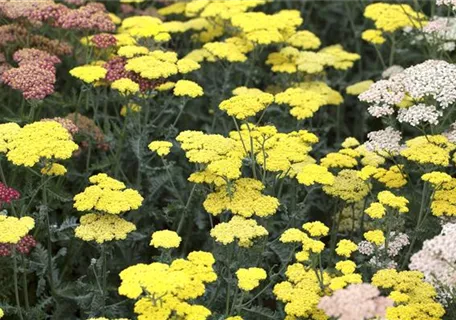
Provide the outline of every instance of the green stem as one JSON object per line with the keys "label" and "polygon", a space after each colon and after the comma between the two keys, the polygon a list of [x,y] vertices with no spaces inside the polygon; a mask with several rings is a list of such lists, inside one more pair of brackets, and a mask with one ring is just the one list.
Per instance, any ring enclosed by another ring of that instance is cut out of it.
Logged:
{"label": "green stem", "polygon": [[18,280],[18,272],[17,261],[16,252],[14,248],[13,263],[13,277],[15,294],[16,304],[20,319],[23,320],[22,310],[19,297]]}
{"label": "green stem", "polygon": [[195,190],[197,185],[195,184],[194,184],[189,196],[189,197],[185,206],[184,211],[182,215],[176,232],[179,234],[180,234],[184,225],[185,218],[190,204]]}
{"label": "green stem", "polygon": [[106,302],[107,294],[107,259],[106,248],[104,244],[101,245],[101,249],[102,269],[102,290],[103,298]]}
{"label": "green stem", "polygon": [[26,260],[25,262],[24,256],[21,256],[21,261],[23,272],[22,276],[23,286],[23,291],[26,311],[29,311],[30,307],[29,303],[28,288],[28,284],[26,270],[27,272],[26,264]]}
{"label": "green stem", "polygon": [[340,224],[342,216],[341,212],[338,212],[338,201],[336,201],[333,217],[333,222],[331,230],[330,241],[330,253],[329,258],[328,265],[332,265],[332,263],[334,258],[334,254],[337,240],[338,231]]}
{"label": "green stem", "polygon": [[[46,216],[47,236],[48,234],[47,241],[47,249],[48,273],[50,288],[53,295],[55,291],[55,289],[52,269],[52,249],[51,230],[51,226],[49,214],[49,210],[47,196],[47,192],[46,185],[44,185],[42,191],[43,205],[45,208],[46,212]],[[44,180],[44,178],[41,179]]]}

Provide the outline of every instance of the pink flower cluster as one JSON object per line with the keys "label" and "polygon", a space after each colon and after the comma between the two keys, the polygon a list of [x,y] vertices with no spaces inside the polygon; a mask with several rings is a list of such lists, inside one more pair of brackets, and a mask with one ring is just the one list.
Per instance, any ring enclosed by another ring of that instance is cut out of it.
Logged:
{"label": "pink flower cluster", "polygon": [[8,70],[3,73],[1,78],[3,82],[14,89],[22,91],[23,95],[25,99],[36,99],[41,100],[54,92],[54,86],[56,79],[55,73],[56,71],[54,64],[61,62],[59,58],[44,51],[36,49],[22,49],[14,53],[13,58],[19,64],[19,68],[13,68]]}
{"label": "pink flower cluster", "polygon": [[7,257],[5,256],[10,256],[12,253],[14,248],[20,253],[26,255],[24,254],[29,254],[31,250],[35,247],[36,247],[37,243],[36,239],[31,235],[26,235],[15,245],[8,244],[4,243],[0,243],[0,256]]}
{"label": "pink flower cluster", "polygon": [[324,310],[327,315],[334,317],[340,320],[359,320],[376,318],[374,319],[384,319],[386,313],[386,309],[393,306],[393,301],[386,297],[380,296],[380,291],[376,287],[369,284],[352,284],[345,288],[334,292],[332,296],[326,296],[321,299],[317,307]]}
{"label": "pink flower cluster", "polygon": [[12,188],[7,186],[4,184],[0,182],[0,206],[4,203],[11,203],[11,201],[16,200],[20,198],[20,193],[16,190]]}
{"label": "pink flower cluster", "polygon": [[48,22],[53,26],[65,29],[89,30],[110,31],[115,31],[115,25],[112,21],[107,12],[104,5],[100,3],[91,3],[73,10],[62,4],[58,4],[51,0],[44,0],[42,1],[24,1],[18,2],[12,1],[0,2],[0,13],[10,19],[25,18],[29,19],[33,23]]}
{"label": "pink flower cluster", "polygon": [[151,90],[161,83],[163,81],[156,81],[143,78],[134,72],[125,70],[126,58],[116,56],[111,59],[106,63],[102,66],[107,70],[106,79],[107,81],[112,82],[119,79],[124,78],[128,78],[137,83],[138,83],[141,91],[144,92]]}
{"label": "pink flower cluster", "polygon": [[100,34],[95,35],[91,38],[91,42],[98,48],[106,48],[111,47],[116,45],[117,41],[117,40],[112,34],[102,33]]}

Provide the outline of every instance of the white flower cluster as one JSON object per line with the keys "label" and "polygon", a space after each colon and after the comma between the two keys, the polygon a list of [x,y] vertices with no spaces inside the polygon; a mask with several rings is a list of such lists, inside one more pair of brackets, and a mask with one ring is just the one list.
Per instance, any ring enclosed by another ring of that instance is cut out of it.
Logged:
{"label": "white flower cluster", "polygon": [[416,126],[421,124],[428,123],[433,125],[437,125],[439,123],[439,119],[442,115],[442,111],[437,110],[435,106],[430,106],[423,104],[419,104],[406,108],[401,108],[398,112],[397,120],[402,123],[403,122],[410,124],[412,126]]}
{"label": "white flower cluster", "polygon": [[449,51],[453,51],[456,46],[456,18],[452,17],[434,17],[423,29],[423,35],[417,36],[417,40],[423,40],[425,37],[427,42],[436,47],[440,50]]}
{"label": "white flower cluster", "polygon": [[402,66],[397,65],[393,65],[389,67],[382,72],[382,77],[383,79],[387,79],[397,74],[401,73],[404,69]]}
{"label": "white flower cluster", "polygon": [[456,239],[456,223],[449,223],[444,225],[441,233],[435,237],[424,242],[422,249],[413,255],[409,266],[411,270],[420,270],[425,276],[426,280],[438,287],[442,286],[447,286],[454,289],[456,286],[456,275],[454,271],[456,268],[456,245],[454,240]]}
{"label": "white flower cluster", "polygon": [[386,80],[381,80],[375,83],[366,91],[359,95],[359,99],[368,103],[372,106],[368,111],[375,117],[392,114],[392,107],[399,103],[405,98],[406,94],[413,100],[421,100],[424,98],[433,98],[443,110],[444,109],[456,102],[456,65],[454,65],[442,60],[428,60],[420,64],[410,67]]}
{"label": "white flower cluster", "polygon": [[404,146],[400,144],[402,137],[401,132],[391,127],[387,127],[387,128],[383,130],[369,132],[367,136],[369,140],[365,144],[366,150],[373,152],[386,152],[392,154],[396,154],[404,148]]}
{"label": "white flower cluster", "polygon": [[440,6],[443,5],[452,6],[456,6],[456,0],[436,0],[436,4]]}

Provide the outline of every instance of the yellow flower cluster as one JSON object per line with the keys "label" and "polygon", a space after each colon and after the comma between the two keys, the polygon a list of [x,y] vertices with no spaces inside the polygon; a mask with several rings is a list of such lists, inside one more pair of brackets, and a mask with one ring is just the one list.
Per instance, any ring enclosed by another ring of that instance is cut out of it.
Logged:
{"label": "yellow flower cluster", "polygon": [[231,24],[242,32],[242,36],[249,40],[259,44],[266,45],[273,43],[282,43],[288,38],[296,32],[296,29],[303,21],[300,16],[300,12],[296,10],[282,10],[275,14],[269,15],[262,12],[253,12],[241,13],[233,16],[231,20]]}
{"label": "yellow flower cluster", "polygon": [[443,183],[439,187],[435,192],[432,203],[431,204],[431,208],[433,215],[438,216],[446,215],[449,216],[456,216],[456,179],[452,177],[451,181]]}
{"label": "yellow flower cluster", "polygon": [[25,217],[19,218],[2,215],[0,215],[0,243],[13,244],[17,244],[23,237],[27,235],[29,231],[33,229],[35,225],[34,219],[30,217]]}
{"label": "yellow flower cluster", "polygon": [[242,120],[255,115],[260,111],[262,111],[268,107],[274,100],[274,96],[268,93],[265,93],[258,89],[251,89],[244,87],[240,87],[233,90],[234,97],[228,99],[221,102],[219,106],[220,110],[226,111],[228,115],[233,116],[238,119]]}
{"label": "yellow flower cluster", "polygon": [[448,166],[451,152],[456,149],[456,144],[451,143],[444,135],[429,135],[427,136],[420,136],[406,141],[406,148],[401,151],[401,155],[411,161],[421,164],[432,164],[442,166]]}
{"label": "yellow flower cluster", "polygon": [[299,51],[298,49],[291,47],[284,47],[278,52],[274,52],[269,55],[266,61],[266,64],[271,65],[271,69],[273,72],[294,73],[300,72],[310,74],[315,74],[323,72],[325,68],[330,67],[340,70],[346,70],[352,67],[355,61],[360,60],[360,55],[345,51],[341,45],[333,45],[322,49],[317,52],[311,51]]}
{"label": "yellow flower cluster", "polygon": [[154,80],[161,78],[167,78],[174,75],[177,75],[178,73],[185,74],[191,71],[199,69],[200,65],[195,62],[190,62],[189,59],[184,58],[179,60],[175,52],[167,51],[156,50],[152,51],[148,51],[147,54],[133,57],[127,60],[125,67],[126,71],[132,71],[147,79]]}
{"label": "yellow flower cluster", "polygon": [[138,55],[145,55],[149,53],[149,51],[147,47],[134,45],[127,45],[119,48],[117,52],[118,55],[121,56],[128,58],[131,58]]}
{"label": "yellow flower cluster", "polygon": [[260,281],[266,279],[267,275],[265,270],[261,268],[252,267],[247,269],[245,268],[241,268],[237,270],[236,275],[238,279],[238,287],[242,290],[246,291],[250,291],[254,289],[259,286]]}
{"label": "yellow flower cluster", "polygon": [[157,42],[164,42],[169,41],[171,37],[164,26],[162,21],[156,17],[148,16],[133,16],[124,19],[121,24],[117,31],[121,35],[125,35],[135,38],[133,39],[153,38]]}
{"label": "yellow flower cluster", "polygon": [[[286,272],[287,280],[279,283],[274,286],[273,292],[277,299],[285,303],[285,311],[287,315],[287,319],[294,319],[298,318],[309,319],[328,319],[324,312],[317,307],[318,304],[323,293],[317,275],[313,269],[306,269],[301,263],[294,263],[296,264],[289,265]],[[327,272],[323,272],[322,279],[319,280],[326,286],[329,284],[330,276]]]}
{"label": "yellow flower cluster", "polygon": [[405,213],[409,211],[407,206],[409,202],[405,197],[399,196],[394,195],[392,192],[388,191],[381,191],[377,196],[377,197],[379,201],[382,205],[385,205],[397,210],[401,213]]}
{"label": "yellow flower cluster", "polygon": [[400,188],[407,184],[407,180],[405,175],[403,171],[403,165],[396,165],[392,166],[388,169],[382,168],[377,168],[371,165],[367,165],[361,169],[358,176],[364,180],[368,180],[371,176],[372,177],[382,183],[389,188]]}
{"label": "yellow flower cluster", "polygon": [[62,176],[66,174],[67,170],[63,165],[56,163],[50,163],[41,169],[41,173],[44,175],[53,176]]}
{"label": "yellow flower cluster", "polygon": [[380,245],[384,243],[385,241],[385,237],[383,231],[379,230],[373,230],[364,233],[364,238],[368,241],[377,245]]}
{"label": "yellow flower cluster", "polygon": [[285,104],[291,107],[290,114],[300,120],[312,117],[314,113],[318,111],[322,106],[329,105],[340,105],[343,101],[342,96],[336,91],[330,88],[326,83],[319,81],[311,81],[299,83],[296,87],[287,89],[283,92],[276,94],[275,98],[275,102],[279,104]]}
{"label": "yellow flower cluster", "polygon": [[366,41],[375,45],[376,44],[383,44],[386,40],[386,39],[383,35],[383,34],[381,30],[373,29],[369,29],[362,32],[364,33],[361,34],[361,38]]}
{"label": "yellow flower cluster", "polygon": [[7,153],[8,149],[8,143],[20,132],[21,128],[17,123],[12,122],[10,123],[0,124],[0,152],[3,153]]}
{"label": "yellow flower cluster", "polygon": [[359,201],[365,198],[369,192],[369,184],[364,181],[358,177],[358,171],[354,170],[347,169],[343,169],[336,175],[333,185],[327,185],[323,186],[323,191],[327,194],[331,196],[339,198],[343,200],[348,203],[354,203]]}
{"label": "yellow flower cluster", "polygon": [[101,80],[105,78],[107,71],[107,70],[100,66],[90,65],[85,65],[83,66],[79,66],[74,68],[70,70],[70,74],[74,77],[79,79],[87,83],[93,83],[99,80]]}
{"label": "yellow flower cluster", "polygon": [[196,83],[192,81],[186,80],[178,80],[174,87],[174,91],[173,92],[175,96],[181,96],[195,98],[204,95],[203,88]]}
{"label": "yellow flower cluster", "polygon": [[135,190],[127,188],[123,183],[108,176],[107,174],[102,173],[89,178],[89,180],[93,185],[86,187],[82,193],[77,194],[74,198],[74,207],[79,211],[84,211],[95,210],[106,213],[113,214],[120,214],[120,213],[138,209],[141,205],[143,200],[142,196]]}
{"label": "yellow flower cluster", "polygon": [[165,249],[178,248],[182,239],[181,238],[176,232],[169,230],[160,230],[162,231],[157,231],[152,234],[150,245],[155,247],[156,248],[163,248]]}
{"label": "yellow flower cluster", "polygon": [[240,215],[247,218],[256,215],[260,217],[266,217],[274,214],[279,206],[279,202],[277,198],[267,195],[261,194],[264,186],[260,181],[249,178],[240,178],[231,185],[229,184],[217,188],[216,191],[209,194],[203,204],[204,208],[210,213],[214,215],[218,215],[224,211],[230,211],[234,214]]}
{"label": "yellow flower cluster", "polygon": [[421,175],[421,179],[424,181],[428,182],[434,186],[438,186],[444,183],[446,183],[451,182],[452,178],[449,174],[442,172],[435,171]]}
{"label": "yellow flower cluster", "polygon": [[101,244],[108,241],[119,240],[124,240],[130,232],[136,231],[136,227],[133,223],[129,222],[118,216],[110,214],[98,214],[90,213],[83,215],[80,219],[80,225],[75,230],[75,236],[85,241],[95,241]]}
{"label": "yellow flower cluster", "polygon": [[406,4],[373,3],[365,7],[364,16],[374,21],[376,28],[384,32],[393,32],[406,27],[419,28],[423,27],[426,23],[426,16],[421,13],[414,10],[410,5]]}
{"label": "yellow flower cluster", "polygon": [[210,231],[210,235],[217,241],[225,245],[232,243],[238,240],[239,246],[244,247],[250,247],[253,245],[253,241],[258,238],[263,237],[268,235],[268,231],[264,227],[260,225],[253,219],[246,219],[241,216],[233,216],[229,222],[223,222],[218,224]]}
{"label": "yellow flower cluster", "polygon": [[346,257],[348,258],[354,252],[358,249],[358,247],[355,243],[350,240],[346,239],[342,239],[337,243],[336,252],[339,256]]}
{"label": "yellow flower cluster", "polygon": [[7,159],[16,165],[22,165],[31,167],[38,163],[41,159],[54,160],[62,160],[70,158],[78,148],[77,144],[73,142],[70,134],[60,123],[53,121],[40,121],[25,125],[21,130],[15,126],[12,132],[4,133],[0,129],[0,140],[3,146],[2,149],[7,151]]}
{"label": "yellow flower cluster", "polygon": [[401,271],[399,272],[394,269],[379,270],[372,278],[372,284],[382,289],[390,291],[389,297],[395,301],[395,306],[387,308],[386,319],[391,320],[399,320],[404,319],[417,320],[421,319],[432,320],[438,320],[442,318],[445,313],[443,306],[439,303],[435,301],[436,292],[433,286],[423,280],[423,273],[416,271]]}
{"label": "yellow flower cluster", "polygon": [[202,296],[205,292],[205,285],[215,281],[217,277],[213,269],[213,265],[215,261],[211,253],[200,251],[190,252],[187,259],[176,259],[170,265],[156,262],[151,264],[138,264],[127,268],[120,273],[121,284],[118,290],[120,295],[136,300],[134,310],[139,319],[168,319],[177,314],[186,319],[205,319],[212,314],[210,310],[200,305],[190,304],[190,301]]}
{"label": "yellow flower cluster", "polygon": [[111,88],[116,90],[120,92],[123,95],[136,94],[139,90],[139,84],[127,78],[122,78],[117,80],[116,80],[111,84]]}
{"label": "yellow flower cluster", "polygon": [[318,254],[322,252],[325,246],[323,242],[317,239],[328,234],[329,230],[322,222],[317,221],[315,222],[305,223],[302,227],[307,233],[295,228],[291,228],[284,231],[279,240],[283,243],[296,243],[302,245],[302,250],[296,253],[296,259],[301,262],[309,260],[311,254]]}
{"label": "yellow flower cluster", "polygon": [[156,152],[158,155],[162,157],[168,155],[172,146],[172,143],[167,141],[152,141],[148,146],[148,148],[152,151]]}

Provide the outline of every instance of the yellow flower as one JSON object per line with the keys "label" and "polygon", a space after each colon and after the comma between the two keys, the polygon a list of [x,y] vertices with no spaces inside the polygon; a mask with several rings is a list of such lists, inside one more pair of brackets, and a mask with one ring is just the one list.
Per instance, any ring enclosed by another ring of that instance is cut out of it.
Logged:
{"label": "yellow flower", "polygon": [[185,58],[184,58],[177,61],[177,65],[178,69],[181,74],[185,74],[195,70],[197,70],[201,68],[201,65],[197,62],[193,60]]}
{"label": "yellow flower", "polygon": [[157,152],[158,155],[162,157],[168,155],[172,146],[172,143],[167,141],[152,141],[148,146],[151,151],[153,151]]}
{"label": "yellow flower", "polygon": [[232,243],[237,239],[240,247],[250,247],[253,245],[253,241],[257,238],[263,237],[268,235],[267,231],[264,227],[260,225],[253,219],[246,219],[240,216],[233,216],[229,222],[223,222],[218,224],[210,231],[210,235],[217,241],[225,245]]}
{"label": "yellow flower", "polygon": [[240,268],[236,273],[236,275],[238,279],[238,287],[242,290],[246,291],[250,291],[254,289],[259,286],[260,281],[266,279],[267,275],[264,269],[260,268],[250,268],[246,269],[244,268]]}
{"label": "yellow flower", "polygon": [[386,32],[393,32],[397,30],[405,28],[405,27],[420,28],[426,24],[426,16],[423,14],[414,10],[410,5],[406,4],[373,3],[365,7],[364,16],[374,21],[376,28]]}
{"label": "yellow flower", "polygon": [[432,285],[425,281],[422,273],[417,271],[403,271],[399,272],[394,269],[384,269],[376,272],[372,278],[371,283],[381,289],[386,289],[390,291],[390,298],[396,302],[394,307],[387,307],[386,318],[391,320],[410,319],[416,319],[423,318],[431,320],[438,320],[442,318],[446,311],[441,304],[436,301],[436,291]]}
{"label": "yellow flower", "polygon": [[306,223],[302,226],[304,230],[308,231],[309,234],[313,237],[318,237],[325,236],[329,233],[329,228],[321,222],[320,221],[316,221],[314,222],[310,222]]}
{"label": "yellow flower", "polygon": [[356,269],[356,263],[350,260],[346,260],[344,261],[340,261],[336,263],[335,268],[343,273],[344,275],[353,274]]}
{"label": "yellow flower", "polygon": [[305,30],[300,30],[295,33],[289,38],[287,39],[286,43],[294,47],[306,50],[313,49],[317,49],[320,47],[321,43],[320,39],[314,34],[312,32]]}
{"label": "yellow flower", "polygon": [[143,199],[141,195],[136,190],[125,188],[124,184],[102,173],[90,178],[90,182],[94,184],[85,188],[84,192],[77,194],[74,198],[74,207],[79,211],[97,210],[111,214],[119,214],[126,211],[135,210],[141,206]]}
{"label": "yellow flower", "polygon": [[209,194],[203,204],[204,208],[210,213],[216,216],[226,210],[230,210],[233,214],[237,214],[247,218],[256,215],[260,217],[266,217],[274,214],[279,206],[279,202],[277,198],[268,195],[264,195],[260,192],[265,188],[261,181],[249,178],[242,178],[235,181],[232,186],[224,186],[217,188],[215,192]]}
{"label": "yellow flower", "polygon": [[315,164],[309,164],[305,165],[297,175],[297,179],[299,183],[309,186],[314,184],[319,183],[323,185],[330,185],[334,183],[335,178],[331,172],[329,172],[327,168],[323,166]]}
{"label": "yellow flower", "polygon": [[381,191],[377,196],[378,199],[381,204],[386,205],[398,210],[401,213],[405,213],[409,211],[406,205],[410,202],[404,197],[400,196],[395,196],[392,192],[388,191]]}
{"label": "yellow flower", "polygon": [[67,171],[65,167],[63,165],[55,163],[51,163],[51,164],[46,166],[41,169],[41,173],[44,175],[47,175],[52,176],[52,175],[56,176],[60,176],[65,175]]}
{"label": "yellow flower", "polygon": [[420,164],[433,164],[443,166],[449,166],[450,152],[456,149],[456,145],[452,143],[443,135],[429,135],[427,136],[420,136],[406,141],[406,148],[401,151],[401,155],[408,159],[408,160],[416,162]]}
{"label": "yellow flower", "polygon": [[200,86],[196,83],[192,81],[186,80],[179,80],[175,85],[174,90],[173,92],[175,96],[187,96],[193,98],[195,98],[204,95],[203,90],[201,86]]}
{"label": "yellow flower", "polygon": [[233,43],[217,42],[210,42],[212,43],[207,43],[202,47],[206,50],[213,56],[219,59],[223,59],[232,62],[242,62],[247,60],[247,56],[241,52],[237,46]]}
{"label": "yellow flower", "polygon": [[364,33],[361,34],[361,38],[366,41],[373,44],[383,44],[386,40],[381,30],[373,29],[369,29],[362,32]]}
{"label": "yellow flower", "polygon": [[173,3],[165,7],[158,9],[157,12],[161,15],[165,16],[175,14],[181,14],[185,12],[186,7],[187,3],[185,2],[175,2],[177,3]]}
{"label": "yellow flower", "polygon": [[55,121],[48,121],[46,122],[40,121],[25,125],[25,126],[15,133],[13,137],[9,134],[4,135],[0,130],[0,141],[4,141],[8,139],[7,148],[8,150],[7,157],[9,161],[16,165],[22,165],[31,167],[37,163],[42,159],[53,160],[60,160],[69,159],[78,148],[78,145],[72,141],[72,138],[68,131],[62,125]]}
{"label": "yellow flower", "polygon": [[70,74],[74,77],[75,77],[87,83],[92,83],[98,80],[101,80],[105,78],[107,71],[107,70],[100,66],[96,66],[87,65],[83,66],[76,67],[70,70]]}
{"label": "yellow flower", "polygon": [[349,137],[345,139],[341,145],[344,148],[352,148],[356,147],[360,145],[359,141],[355,138],[353,137]]}
{"label": "yellow flower", "polygon": [[367,80],[359,82],[358,82],[347,87],[346,86],[346,90],[347,94],[354,95],[358,95],[368,90],[370,87],[374,82],[371,80]]}
{"label": "yellow flower", "polygon": [[125,46],[121,46],[118,50],[117,54],[120,56],[126,57],[127,58],[131,58],[137,55],[145,55],[149,53],[149,51],[147,47],[140,46],[134,45],[127,45]]}
{"label": "yellow flower", "polygon": [[135,306],[134,310],[140,320],[141,318],[158,319],[166,319],[172,314],[178,314],[185,319],[205,319],[211,315],[211,311],[200,305],[190,304],[191,302],[205,294],[205,285],[214,281],[218,278],[213,269],[213,265],[215,261],[211,253],[199,251],[189,253],[186,259],[176,259],[170,265],[157,262],[148,265],[141,263],[127,268],[120,273],[121,284],[118,290],[119,294],[135,300]]}
{"label": "yellow flower", "polygon": [[365,213],[371,217],[373,219],[379,219],[386,215],[386,210],[384,206],[380,203],[378,202],[374,202],[370,204],[370,205],[365,211]]}
{"label": "yellow flower", "polygon": [[343,239],[338,242],[338,243],[335,251],[339,256],[348,257],[355,251],[359,248],[358,247],[355,243],[350,240],[344,239]]}
{"label": "yellow flower", "polygon": [[155,88],[158,91],[166,91],[174,88],[175,84],[175,82],[168,81],[160,85]]}
{"label": "yellow flower", "polygon": [[117,80],[116,80],[111,84],[111,88],[119,91],[122,95],[134,94],[138,92],[140,88],[138,83],[135,82],[130,79],[126,78],[122,78]]}
{"label": "yellow flower", "polygon": [[18,218],[4,215],[0,215],[0,243],[13,244],[17,244],[23,237],[27,235],[30,230],[34,228],[35,224],[34,219],[30,217],[26,217]]}
{"label": "yellow flower", "polygon": [[269,106],[274,100],[274,96],[268,93],[265,93],[260,90],[256,89],[248,89],[244,87],[239,87],[232,92],[237,95],[229,99],[222,101],[219,106],[220,110],[226,111],[229,115],[241,120],[245,119],[248,117],[256,115],[258,112],[263,110]]}
{"label": "yellow flower", "polygon": [[80,225],[75,230],[75,236],[85,241],[95,241],[100,244],[108,241],[119,240],[124,240],[129,233],[136,230],[136,226],[132,223],[125,220],[117,216],[109,214],[98,214],[90,213],[83,215],[80,219]]}
{"label": "yellow flower", "polygon": [[352,203],[357,202],[365,198],[369,192],[369,185],[364,181],[358,177],[358,171],[352,170],[344,169],[337,175],[332,185],[327,185],[323,186],[323,191],[329,195],[340,198],[341,199],[348,203]]}
{"label": "yellow flower", "polygon": [[156,248],[166,248],[164,249],[178,248],[182,239],[181,238],[176,232],[168,230],[160,230],[162,231],[157,231],[152,234],[152,238],[150,244],[150,245],[155,247]]}
{"label": "yellow flower", "polygon": [[433,171],[435,172],[427,173],[422,175],[421,178],[424,181],[426,181],[434,185],[440,185],[443,183],[449,182],[453,179],[452,178],[449,174],[443,172]]}
{"label": "yellow flower", "polygon": [[368,241],[377,245],[380,245],[384,243],[385,241],[385,237],[383,231],[379,230],[373,230],[364,233],[364,238]]}
{"label": "yellow flower", "polygon": [[20,129],[21,129],[19,125],[15,123],[11,122],[12,123],[0,124],[0,152],[5,154],[8,150],[8,142],[12,140],[17,133],[19,133]]}

